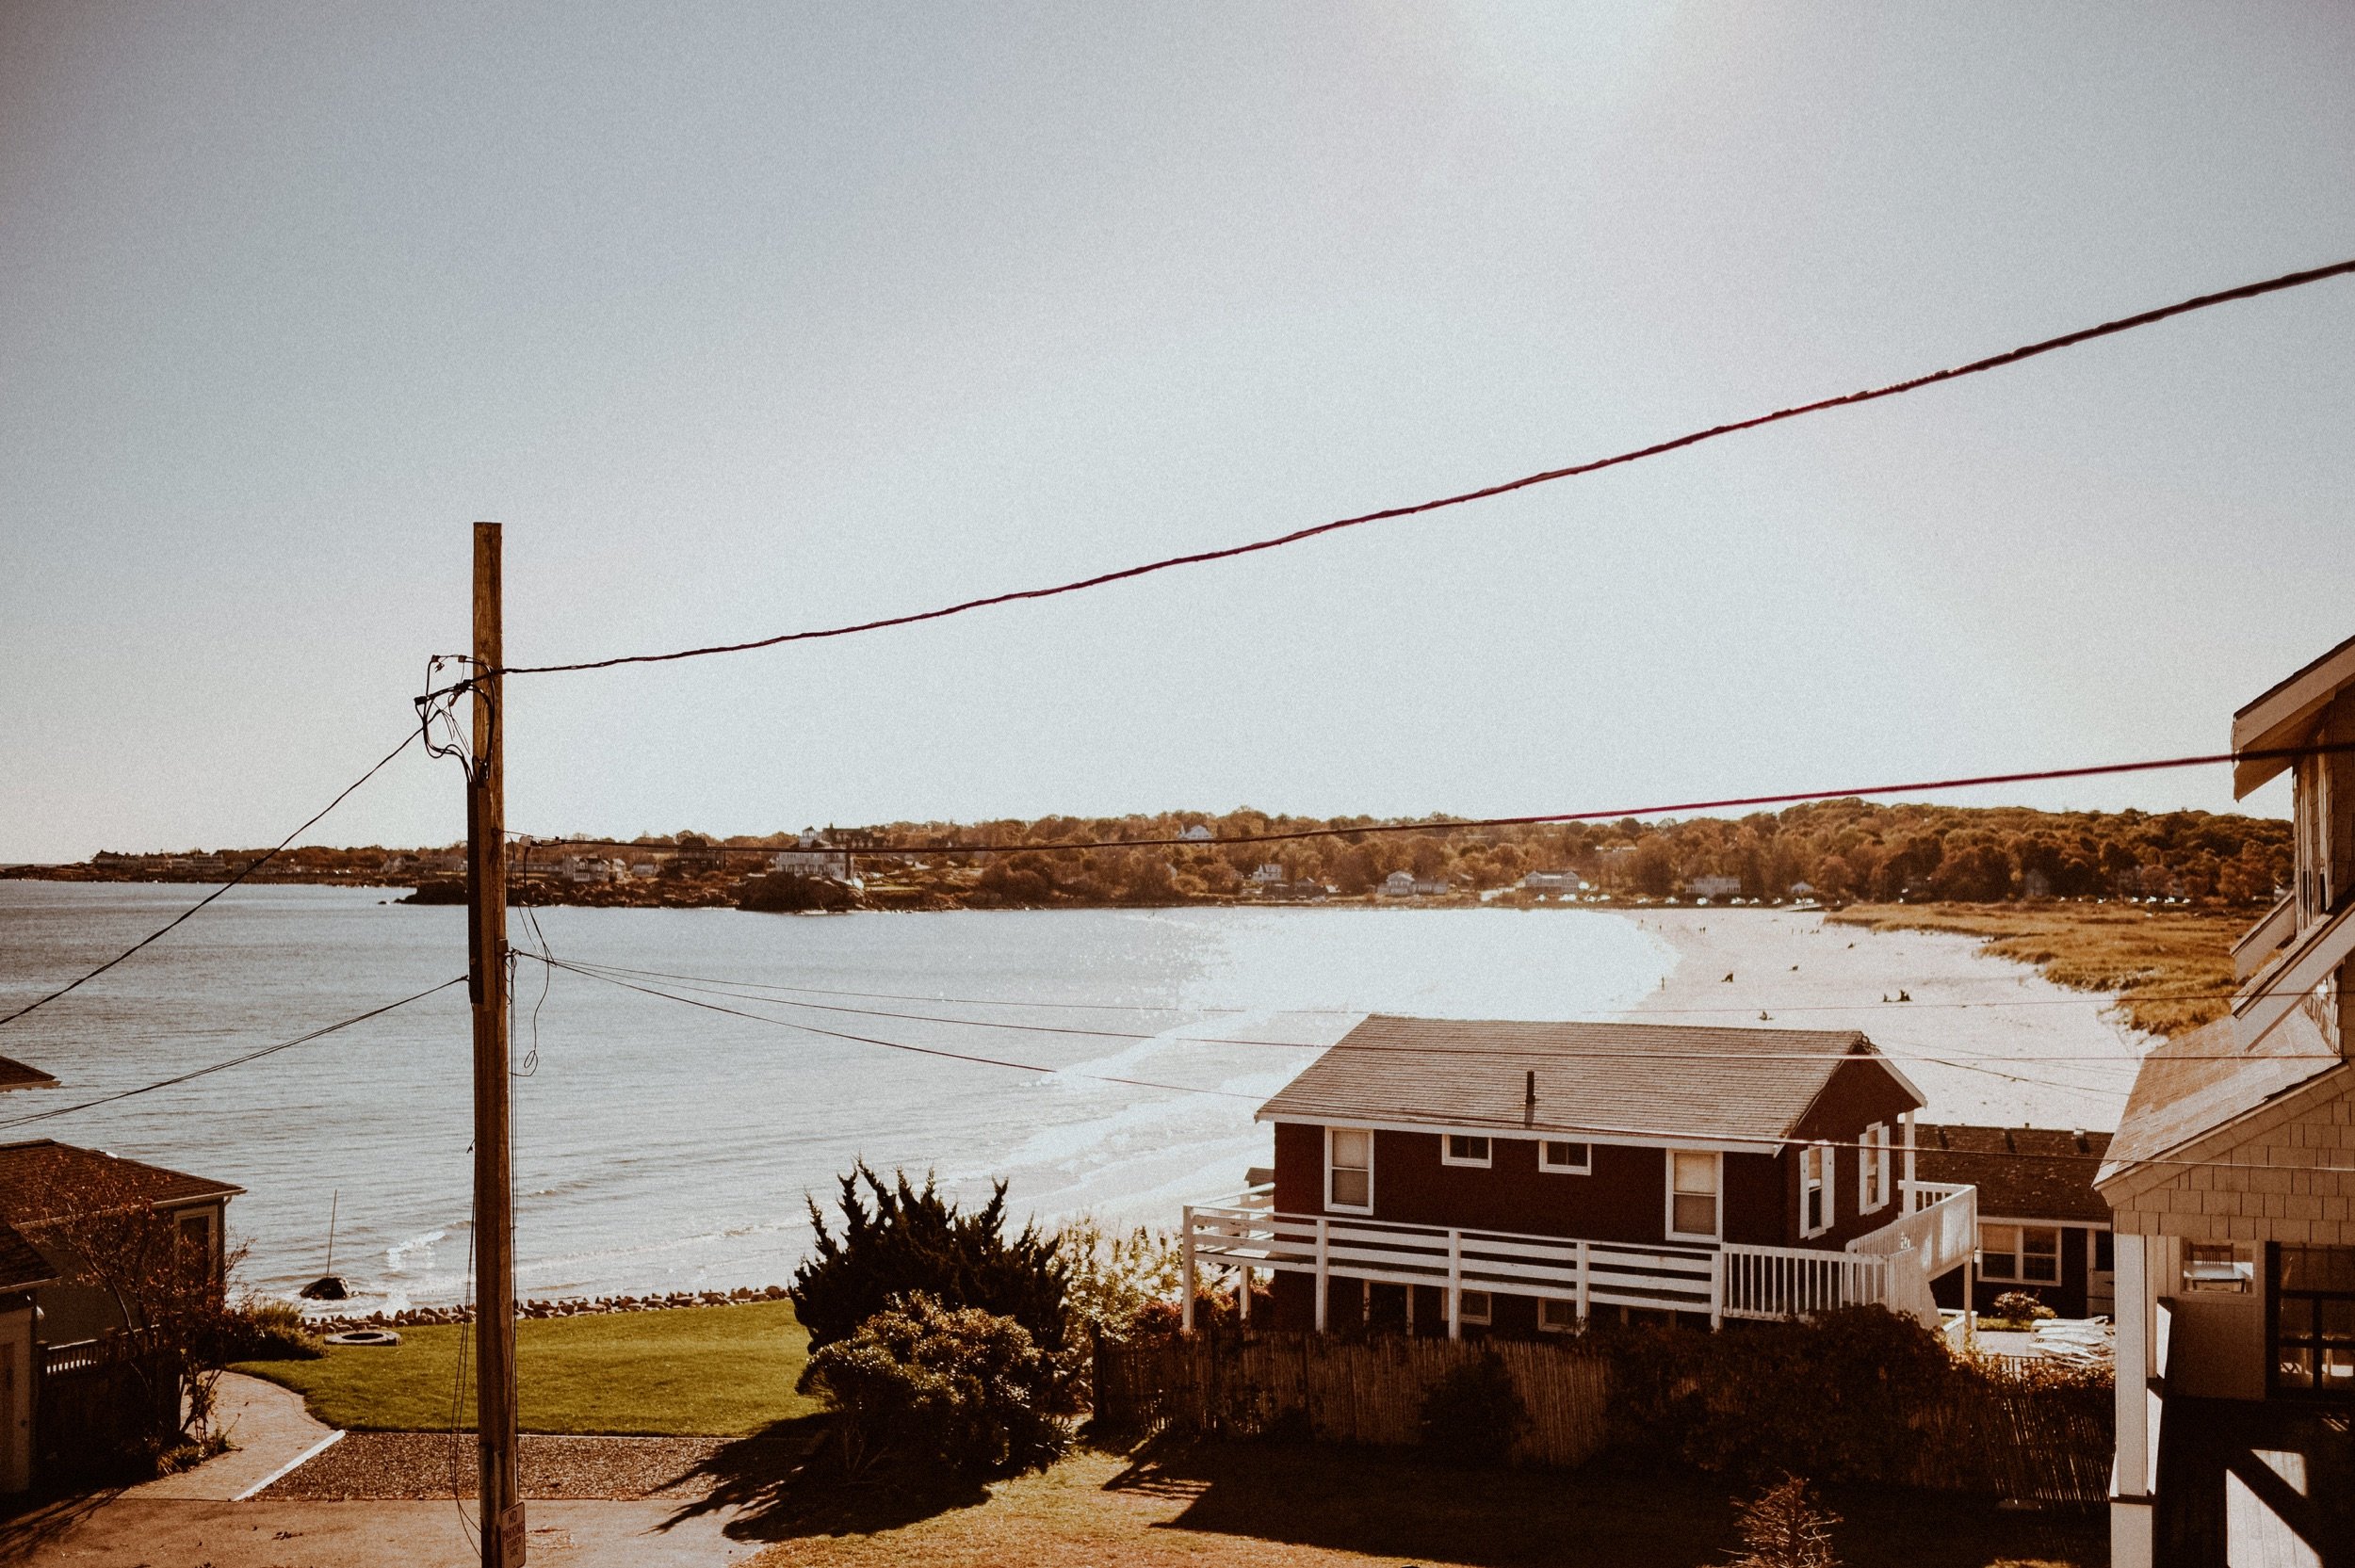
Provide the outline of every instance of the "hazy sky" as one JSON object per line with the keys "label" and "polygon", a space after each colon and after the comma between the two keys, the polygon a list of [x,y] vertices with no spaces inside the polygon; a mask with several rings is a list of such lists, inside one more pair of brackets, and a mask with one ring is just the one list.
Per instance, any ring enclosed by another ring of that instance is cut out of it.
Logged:
{"label": "hazy sky", "polygon": [[[1226,6],[56,5],[12,0],[0,31],[0,860],[271,841],[398,739],[430,654],[465,646],[470,520],[507,524],[510,657],[536,663],[758,636],[1031,585],[1438,493],[1952,362],[2198,292],[2355,253],[2355,7]],[[833,644],[511,686],[510,820],[528,832],[768,831],[811,823],[1175,808],[1503,814],[2060,765],[2219,748],[2232,708],[2355,629],[2355,281],[2205,314],[1991,376],[1463,509],[1077,598]],[[456,772],[409,758],[319,829],[324,842],[448,841],[463,827]],[[1997,794],[2044,804],[2227,806],[2216,770]]]}

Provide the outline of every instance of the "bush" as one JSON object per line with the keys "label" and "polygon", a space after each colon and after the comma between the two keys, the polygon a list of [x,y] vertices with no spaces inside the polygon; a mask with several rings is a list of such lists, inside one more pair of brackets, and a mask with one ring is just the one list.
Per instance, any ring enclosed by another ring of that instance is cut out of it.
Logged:
{"label": "bush", "polygon": [[323,1354],[322,1343],[304,1319],[300,1308],[287,1301],[252,1297],[231,1308],[224,1321],[225,1343],[219,1358],[225,1362],[298,1359],[317,1359]]}
{"label": "bush", "polygon": [[803,1384],[823,1397],[835,1414],[834,1436],[844,1475],[855,1479],[888,1471],[913,1483],[1016,1474],[1049,1464],[1063,1450],[1066,1436],[1048,1406],[1054,1377],[1050,1363],[1027,1331],[1011,1317],[970,1308],[951,1309],[920,1293],[866,1319],[852,1334],[816,1350],[810,1359]]}
{"label": "bush", "polygon": [[999,1182],[984,1207],[969,1214],[940,1195],[929,1174],[919,1189],[901,1172],[887,1185],[862,1161],[840,1180],[841,1234],[834,1235],[815,1199],[808,1204],[816,1236],[814,1253],[798,1268],[789,1292],[813,1349],[847,1339],[870,1318],[920,1293],[953,1308],[972,1308],[1015,1320],[1040,1350],[1058,1353],[1066,1344],[1068,1266],[1056,1244],[1029,1223],[1011,1239],[1004,1234],[1006,1186]]}
{"label": "bush", "polygon": [[1838,1568],[1828,1531],[1840,1517],[1818,1507],[1805,1479],[1787,1476],[1782,1482],[1766,1488],[1745,1506],[1738,1527],[1746,1550],[1728,1568]]}
{"label": "bush", "polygon": [[2030,1323],[2036,1320],[2055,1318],[2058,1315],[2033,1291],[2014,1290],[1998,1294],[1993,1302],[1994,1316],[2016,1322]]}
{"label": "bush", "polygon": [[1138,1227],[1125,1234],[1109,1233],[1093,1218],[1082,1218],[1064,1226],[1054,1242],[1065,1273],[1067,1318],[1114,1340],[1128,1338],[1138,1330],[1141,1317],[1149,1317],[1153,1309],[1167,1305],[1173,1317],[1180,1283],[1180,1260],[1177,1242],[1170,1233]]}
{"label": "bush", "polygon": [[1529,1423],[1529,1414],[1501,1358],[1490,1350],[1475,1361],[1453,1369],[1437,1380],[1424,1396],[1420,1417],[1421,1444],[1454,1463],[1494,1466],[1503,1464]]}

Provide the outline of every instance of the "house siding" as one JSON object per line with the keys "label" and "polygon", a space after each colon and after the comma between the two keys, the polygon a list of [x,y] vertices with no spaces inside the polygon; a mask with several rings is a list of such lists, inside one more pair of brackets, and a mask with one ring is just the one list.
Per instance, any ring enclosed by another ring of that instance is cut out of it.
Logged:
{"label": "house siding", "polygon": [[1781,1155],[1786,1210],[1784,1227],[1791,1243],[1835,1248],[1885,1226],[1903,1217],[1894,1188],[1903,1176],[1901,1115],[1918,1107],[1900,1083],[1867,1059],[1859,1059],[1835,1072],[1794,1132],[1796,1140],[1853,1144],[1860,1141],[1864,1129],[1877,1122],[1887,1127],[1891,1140],[1890,1188],[1880,1208],[1861,1213],[1863,1151],[1850,1146],[1832,1149],[1828,1182],[1833,1197],[1833,1225],[1827,1230],[1802,1241],[1800,1232],[1802,1161],[1796,1149]]}
{"label": "house siding", "polygon": [[2206,1241],[2274,1241],[2319,1245],[2355,1245],[2355,1174],[2332,1167],[2355,1167],[2355,1080],[2342,1070],[2252,1113],[2222,1136],[2193,1146],[2199,1159],[2224,1163],[2146,1166],[2160,1179],[2125,1192],[2113,1183],[2110,1192],[2117,1232]]}

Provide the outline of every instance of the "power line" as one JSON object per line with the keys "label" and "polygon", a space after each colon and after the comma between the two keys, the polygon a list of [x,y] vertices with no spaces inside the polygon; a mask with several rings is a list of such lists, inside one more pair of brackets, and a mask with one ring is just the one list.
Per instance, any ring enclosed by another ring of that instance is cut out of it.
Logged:
{"label": "power line", "polygon": [[1880,399],[2016,364],[2038,356],[2226,303],[2248,299],[2355,272],[2354,259],[2196,297],[1901,380],[1804,403],[1693,431],[1637,448],[1425,501],[1350,516],[1245,543],[1170,557],[1060,584],[973,598],[933,609],[821,629],[788,633],[745,641],[544,666],[503,666],[499,674],[531,674],[579,671],[738,653],[918,624],[989,607],[1078,592],[1182,567],[1196,566],[1280,548],[1349,528],[1436,511],[1663,455],[1724,436],[1825,411]]}
{"label": "power line", "polygon": [[57,1107],[0,1121],[0,1128],[14,1127],[74,1113],[180,1085],[254,1061],[313,1042],[385,1014],[466,981],[463,975],[403,998],[309,1032],[299,1037],[140,1086],[70,1106]]}
{"label": "power line", "polygon": [[[1149,848],[1208,848],[1333,837],[1551,825],[1938,791],[2036,782],[2047,782],[2355,752],[2355,740],[2295,746],[1872,785],[1809,790],[1572,812],[1481,818],[1453,818],[1280,830],[1208,839],[1175,837],[1067,842],[969,843],[828,849],[854,857],[973,854],[1050,853]],[[524,835],[534,848],[678,849],[675,845],[648,846],[607,840]],[[704,853],[765,855],[792,852],[775,846],[706,845]]]}
{"label": "power line", "polygon": [[328,804],[219,888],[133,946],[65,985],[0,1017],[0,1026],[7,1025],[67,994],[138,952],[230,891],[283,851],[292,841],[329,814],[418,738],[417,731],[406,733],[401,742],[333,799]]}
{"label": "power line", "polygon": [[[604,975],[560,961],[546,961],[560,968],[633,992],[781,1028],[892,1050],[1048,1076],[1062,1076],[1195,1095],[1261,1101],[1262,1095],[1243,1091],[1086,1073],[845,1033],[739,1010]],[[1542,1133],[1674,1140],[1694,1138],[1690,1128],[1669,1129],[1604,1123],[1570,1123],[1542,1128]],[[1856,1140],[1784,1138],[1739,1134],[1711,1134],[1705,1141],[1756,1144],[1764,1152],[1802,1144],[1878,1152],[1885,1146]],[[2135,1164],[2209,1169],[2275,1169],[2244,1162],[2151,1156],[2136,1160]],[[1968,1151],[1975,1156],[2041,1161],[2081,1161],[2088,1156],[2017,1151]],[[2322,1165],[2299,1169],[2355,1175],[2355,1168]],[[1892,1153],[1903,1153],[1900,1146],[1887,1146]]]}

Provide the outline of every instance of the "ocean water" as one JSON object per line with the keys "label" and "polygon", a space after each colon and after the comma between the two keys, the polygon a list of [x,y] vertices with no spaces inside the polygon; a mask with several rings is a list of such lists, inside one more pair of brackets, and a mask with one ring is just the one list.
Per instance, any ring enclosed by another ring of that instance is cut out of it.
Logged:
{"label": "ocean water", "polygon": [[[515,1163],[519,1284],[533,1297],[781,1284],[808,1246],[807,1196],[824,1199],[853,1160],[925,1172],[969,1197],[1005,1179],[1015,1213],[1172,1224],[1182,1202],[1232,1189],[1270,1149],[1253,1109],[1367,1010],[1463,1017],[1554,1018],[1624,1010],[1654,990],[1678,961],[1667,941],[1614,914],[1356,909],[997,912],[782,916],[723,911],[539,910],[549,950],[569,962],[698,978],[642,982],[709,1005],[700,1008],[523,961],[515,992]],[[463,974],[464,911],[398,905],[384,890],[243,887],[100,979],[0,1032],[0,1052],[45,1067],[66,1088],[0,1097],[0,1140],[51,1136],[241,1184],[230,1219],[253,1288],[286,1293],[325,1268],[331,1202],[340,1195],[333,1261],[369,1308],[462,1300],[469,1268],[470,1030],[463,985],[346,1031],[201,1080],[29,1125],[6,1122],[147,1083],[292,1037]],[[0,1010],[112,955],[201,895],[187,886],[0,882]],[[1042,1074],[918,1054],[954,1051],[1053,1070]],[[532,927],[515,917],[510,939],[532,945]]]}

